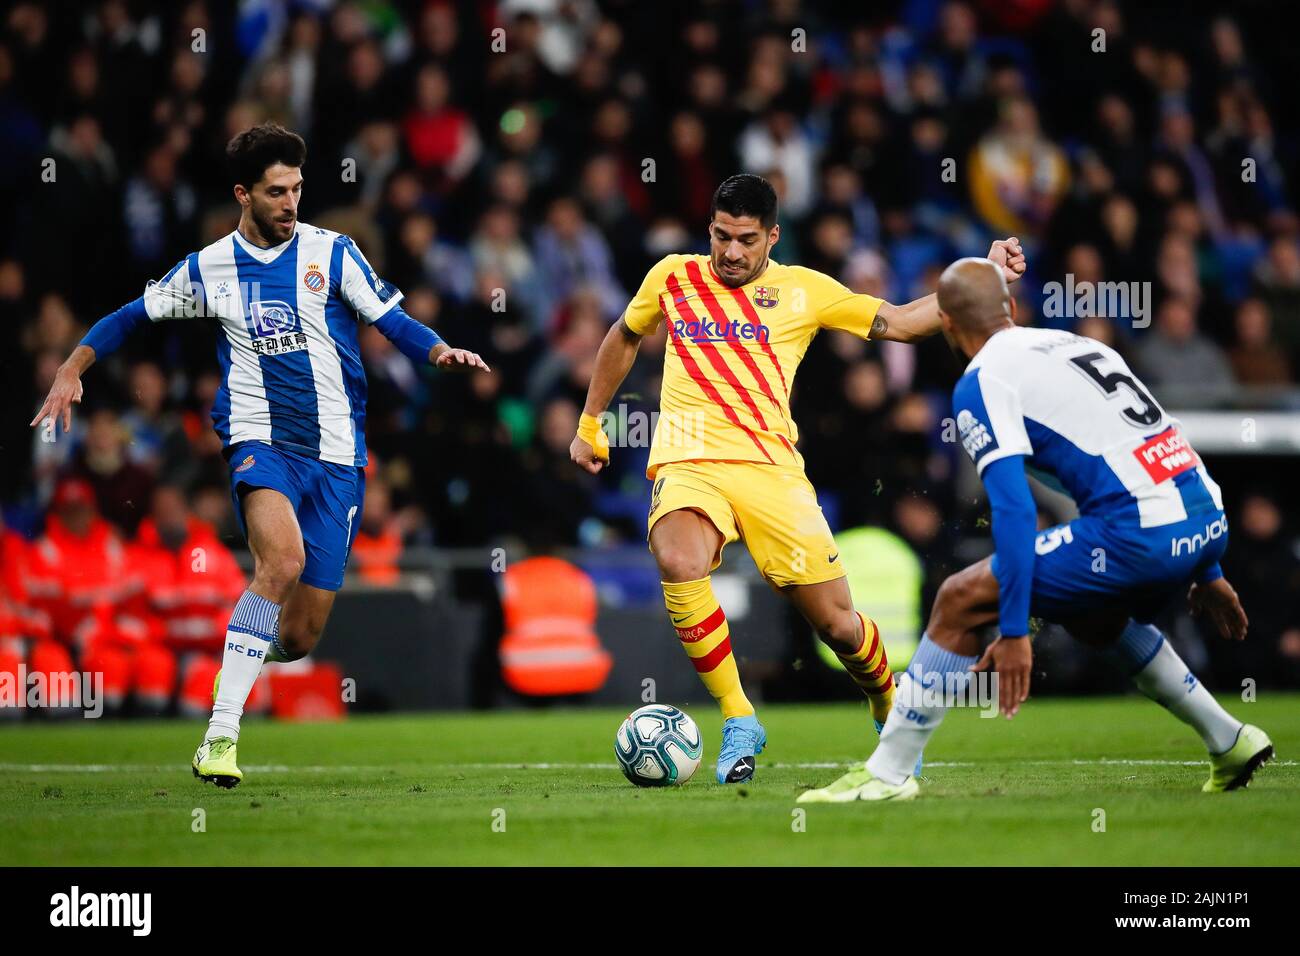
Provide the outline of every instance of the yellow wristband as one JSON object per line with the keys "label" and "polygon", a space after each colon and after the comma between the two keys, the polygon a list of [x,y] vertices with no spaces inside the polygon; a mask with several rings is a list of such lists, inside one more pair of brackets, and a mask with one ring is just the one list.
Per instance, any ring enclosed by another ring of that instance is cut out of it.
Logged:
{"label": "yellow wristband", "polygon": [[609,439],[601,427],[600,421],[597,417],[585,414],[580,415],[577,436],[592,446],[595,452],[596,457],[606,462],[610,461],[610,448]]}

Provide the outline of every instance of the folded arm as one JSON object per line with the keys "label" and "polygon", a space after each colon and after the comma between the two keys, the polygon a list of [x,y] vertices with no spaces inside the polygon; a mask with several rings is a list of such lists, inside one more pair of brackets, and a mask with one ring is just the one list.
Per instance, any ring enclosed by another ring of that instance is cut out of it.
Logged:
{"label": "folded arm", "polygon": [[[900,306],[887,303],[881,303],[871,327],[870,338],[906,342],[914,342],[938,333],[941,328],[937,298],[934,293]],[[1026,259],[1017,237],[1010,238],[993,242],[987,258],[1002,268],[1008,284],[1017,281],[1026,271]]]}

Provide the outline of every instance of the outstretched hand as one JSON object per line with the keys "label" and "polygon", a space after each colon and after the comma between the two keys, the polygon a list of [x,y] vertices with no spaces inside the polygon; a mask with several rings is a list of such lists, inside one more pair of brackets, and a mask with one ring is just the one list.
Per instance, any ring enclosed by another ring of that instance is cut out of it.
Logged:
{"label": "outstretched hand", "polygon": [[468,372],[476,370],[490,371],[489,367],[478,354],[464,349],[448,348],[437,355],[433,365],[441,371]]}
{"label": "outstretched hand", "polygon": [[1010,284],[1018,280],[1026,271],[1026,259],[1018,238],[1013,236],[1006,239],[994,241],[991,247],[987,258],[1001,268],[1006,282]]}
{"label": "outstretched hand", "polygon": [[81,403],[83,391],[80,375],[73,369],[63,365],[58,371],[46,399],[29,426],[34,427],[48,418],[54,419],[56,423],[61,421],[64,433],[70,432],[72,412],[71,405]]}

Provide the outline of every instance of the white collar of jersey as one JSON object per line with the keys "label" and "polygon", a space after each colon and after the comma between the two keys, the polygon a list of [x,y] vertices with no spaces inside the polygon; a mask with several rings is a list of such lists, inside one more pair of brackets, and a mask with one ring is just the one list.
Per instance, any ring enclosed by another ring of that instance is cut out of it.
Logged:
{"label": "white collar of jersey", "polygon": [[294,234],[287,240],[275,246],[266,248],[259,247],[251,243],[242,236],[237,228],[232,234],[236,242],[255,259],[264,264],[268,264],[276,259],[296,237],[299,223],[295,227]]}

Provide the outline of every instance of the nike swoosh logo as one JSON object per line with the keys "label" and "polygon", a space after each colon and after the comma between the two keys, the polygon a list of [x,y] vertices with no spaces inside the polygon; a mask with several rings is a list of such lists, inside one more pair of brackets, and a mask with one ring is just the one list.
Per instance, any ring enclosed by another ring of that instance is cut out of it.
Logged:
{"label": "nike swoosh logo", "polygon": [[828,559],[828,563],[832,563],[837,560],[839,556],[838,552],[833,553],[835,554],[830,555]]}
{"label": "nike swoosh logo", "polygon": [[685,302],[690,298],[695,297],[698,293],[691,292],[689,293],[685,293],[679,297],[674,297],[674,304],[681,304]]}
{"label": "nike swoosh logo", "polygon": [[679,618],[670,614],[670,618],[675,625],[682,625],[686,623],[689,619],[689,615]]}

